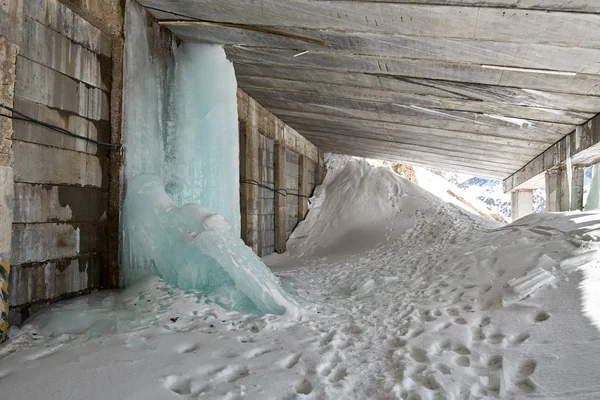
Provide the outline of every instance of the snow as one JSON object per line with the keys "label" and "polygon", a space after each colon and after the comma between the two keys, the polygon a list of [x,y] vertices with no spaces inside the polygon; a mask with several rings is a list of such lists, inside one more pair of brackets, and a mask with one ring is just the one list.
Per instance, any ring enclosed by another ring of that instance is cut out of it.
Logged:
{"label": "snow", "polygon": [[178,289],[152,277],[122,292],[102,292],[55,305],[29,321],[22,329],[12,328],[10,341],[0,349],[0,388],[5,398],[50,399],[423,399],[512,398],[593,399],[600,397],[600,349],[599,262],[600,215],[593,212],[533,214],[507,226],[485,220],[397,176],[390,168],[347,157],[328,157],[328,178],[316,191],[307,219],[293,233],[288,254],[268,256],[265,260],[281,280],[283,287],[303,306],[304,312],[262,316],[224,310],[196,291]]}

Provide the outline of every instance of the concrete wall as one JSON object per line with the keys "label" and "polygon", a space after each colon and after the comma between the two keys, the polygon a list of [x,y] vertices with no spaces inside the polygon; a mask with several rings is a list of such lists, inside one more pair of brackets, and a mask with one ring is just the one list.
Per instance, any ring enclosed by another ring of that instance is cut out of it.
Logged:
{"label": "concrete wall", "polygon": [[[238,90],[238,115],[240,122],[240,166],[241,194],[242,238],[258,254],[263,256],[276,251],[280,252],[285,251],[285,243],[291,232],[301,218],[302,200],[296,196],[281,194],[288,190],[294,193],[301,192],[307,196],[311,194],[316,184],[320,182],[324,165],[321,152],[309,141],[269,112],[243,91]],[[279,194],[267,189],[262,189],[255,185],[243,182],[248,180],[258,181],[280,192]],[[300,185],[304,178],[307,184]]]}
{"label": "concrete wall", "polygon": [[[65,135],[29,122],[14,120],[12,137],[14,197],[12,228],[10,288],[10,324],[19,324],[31,314],[53,301],[95,288],[114,286],[118,259],[118,207],[120,195],[120,151]],[[22,4],[21,19],[22,27],[15,67],[14,108],[23,114],[98,141],[120,143],[121,74],[122,66],[122,11],[120,0],[85,1],[25,0]]]}
{"label": "concrete wall", "polygon": [[[8,336],[9,288],[9,280],[11,265],[11,247],[12,211],[14,195],[13,180],[13,154],[12,147],[13,125],[11,120],[6,118],[0,118],[0,343],[4,341]],[[22,31],[22,0],[0,3],[0,103],[13,108],[14,102],[14,92],[16,76],[16,59]],[[2,109],[1,114],[9,114],[6,110]]]}

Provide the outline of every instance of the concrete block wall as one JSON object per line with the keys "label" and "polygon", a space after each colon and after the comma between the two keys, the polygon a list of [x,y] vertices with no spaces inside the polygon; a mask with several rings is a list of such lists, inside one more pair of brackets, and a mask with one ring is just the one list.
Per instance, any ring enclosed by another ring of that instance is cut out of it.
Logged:
{"label": "concrete block wall", "polygon": [[[316,146],[269,112],[243,91],[238,89],[238,116],[240,123],[240,180],[258,180],[283,193],[287,190],[296,193],[301,190],[300,183],[306,173],[305,180],[312,183],[306,185],[304,194],[309,195],[316,184],[320,183],[319,171],[325,171],[322,154]],[[300,219],[300,201],[297,196],[278,194],[266,189],[260,189],[254,185],[242,183],[240,187],[242,238],[258,255],[263,256],[271,253],[285,251],[285,243],[289,235]],[[303,165],[301,159],[306,160]]]}
{"label": "concrete block wall", "polygon": [[[2,182],[1,190],[6,191],[10,183],[13,195],[9,284],[10,324],[19,324],[39,309],[54,301],[99,287],[115,286],[114,277],[118,263],[118,224],[120,151],[65,135],[36,124],[15,120],[12,124],[12,176]],[[14,67],[14,97],[12,104],[15,110],[36,119],[97,141],[119,143],[122,51],[122,8],[120,0],[101,0],[94,2],[75,0],[63,2],[56,0],[7,0],[10,5],[20,3],[19,21],[22,27]],[[6,73],[6,67],[0,66],[0,73]]]}
{"label": "concrete block wall", "polygon": [[[274,227],[275,219],[275,192],[266,188],[259,188],[259,223],[258,227],[259,231],[259,238],[258,255],[261,256],[270,254],[274,252],[275,242],[275,231]],[[274,141],[259,133],[259,181],[265,183],[269,188],[274,188]]]}
{"label": "concrete block wall", "polygon": [[[14,189],[13,184],[13,152],[12,147],[13,125],[11,120],[6,118],[0,118],[0,343],[8,338],[9,318],[9,283],[12,257],[11,249]],[[16,62],[22,29],[22,12],[23,4],[22,0],[14,0],[0,2],[0,103],[10,107],[14,107],[14,94],[16,75]],[[0,114],[9,114],[6,110],[2,109]]]}
{"label": "concrete block wall", "polygon": [[[299,170],[300,156],[296,153],[288,149],[286,152],[286,177],[285,175],[286,190],[292,193],[299,193]],[[286,238],[288,238],[298,223],[299,221],[299,198],[296,196],[290,195],[286,197]]]}

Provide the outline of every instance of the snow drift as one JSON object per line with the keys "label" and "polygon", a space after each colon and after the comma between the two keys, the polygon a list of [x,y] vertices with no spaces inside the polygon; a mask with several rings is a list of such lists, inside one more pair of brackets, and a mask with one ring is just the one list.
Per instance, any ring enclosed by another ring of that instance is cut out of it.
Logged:
{"label": "snow drift", "polygon": [[[305,306],[316,312],[291,315],[252,315],[228,311],[199,299],[197,294],[169,286],[156,279],[129,288],[120,294],[101,292],[87,306],[85,297],[52,307],[21,330],[13,329],[9,343],[0,349],[0,386],[5,397],[52,400],[108,398],[139,399],[374,399],[599,399],[600,343],[598,294],[600,290],[600,213],[586,212],[531,215],[509,225],[491,223],[433,196],[381,166],[373,166],[366,161],[334,156],[328,158],[329,175],[323,186],[318,189],[307,218],[291,239],[293,257],[274,255],[266,258],[284,284],[306,300]],[[107,333],[92,336],[91,331]]]}
{"label": "snow drift", "polygon": [[421,215],[431,214],[432,228],[436,236],[441,236],[451,230],[460,231],[478,227],[495,227],[501,225],[493,221],[485,221],[463,209],[464,205],[449,196],[446,203],[418,185],[399,176],[389,166],[370,160],[338,155],[327,155],[327,173],[323,184],[317,187],[306,219],[300,223],[292,234],[287,244],[289,254],[296,257],[303,256],[318,256],[357,253],[385,243],[400,236],[415,225]]}

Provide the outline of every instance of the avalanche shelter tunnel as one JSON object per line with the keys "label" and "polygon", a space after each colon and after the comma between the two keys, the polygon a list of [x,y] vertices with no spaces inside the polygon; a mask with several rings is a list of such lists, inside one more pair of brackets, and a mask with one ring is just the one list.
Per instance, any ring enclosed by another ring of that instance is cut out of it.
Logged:
{"label": "avalanche shelter tunnel", "polygon": [[196,201],[224,215],[248,246],[259,256],[285,251],[287,237],[308,211],[308,198],[325,174],[323,154],[329,152],[408,163],[503,180],[505,192],[511,192],[516,217],[532,212],[532,189],[546,186],[548,211],[581,209],[583,168],[600,160],[600,3],[584,0],[385,0],[381,1],[291,0],[3,0],[0,5],[0,231],[0,338],[6,339],[9,324],[18,325],[50,303],[95,289],[122,285],[122,265],[140,260],[127,229],[127,195],[134,192],[134,176],[151,173],[164,180],[164,188],[178,205]]}

